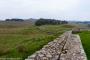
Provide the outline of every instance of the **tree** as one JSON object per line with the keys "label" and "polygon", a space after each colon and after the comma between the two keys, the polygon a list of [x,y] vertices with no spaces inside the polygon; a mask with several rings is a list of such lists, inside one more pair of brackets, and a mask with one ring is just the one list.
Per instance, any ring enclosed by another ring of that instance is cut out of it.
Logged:
{"label": "tree", "polygon": [[7,19],[4,21],[25,21],[22,19]]}
{"label": "tree", "polygon": [[52,19],[44,19],[40,18],[42,19],[38,19],[35,23],[36,26],[47,25],[47,24],[50,25],[50,24],[53,25],[63,24],[67,24],[68,22],[67,21],[63,21]]}

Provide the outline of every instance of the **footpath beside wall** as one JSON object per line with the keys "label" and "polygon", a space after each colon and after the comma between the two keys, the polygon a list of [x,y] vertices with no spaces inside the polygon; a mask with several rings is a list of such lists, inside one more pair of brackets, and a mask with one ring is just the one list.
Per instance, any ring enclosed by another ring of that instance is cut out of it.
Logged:
{"label": "footpath beside wall", "polygon": [[66,32],[62,35],[55,39],[54,41],[50,42],[46,45],[39,51],[38,51],[32,55],[30,57],[29,55],[27,59],[24,60],[87,60],[86,55],[83,49],[79,35],[75,35],[70,32],[72,31],[67,31],[69,32]]}

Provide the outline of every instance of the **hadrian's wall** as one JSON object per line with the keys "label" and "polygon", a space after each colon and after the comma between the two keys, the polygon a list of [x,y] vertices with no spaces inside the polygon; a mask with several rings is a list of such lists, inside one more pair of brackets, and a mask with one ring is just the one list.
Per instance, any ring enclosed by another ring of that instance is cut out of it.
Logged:
{"label": "hadrian's wall", "polygon": [[67,31],[69,32],[66,32],[62,35],[55,39],[54,41],[50,42],[46,45],[39,51],[38,51],[32,55],[30,56],[28,56],[28,58],[24,60],[87,60],[86,55],[83,49],[80,39],[79,35],[75,35],[70,32],[72,31]]}

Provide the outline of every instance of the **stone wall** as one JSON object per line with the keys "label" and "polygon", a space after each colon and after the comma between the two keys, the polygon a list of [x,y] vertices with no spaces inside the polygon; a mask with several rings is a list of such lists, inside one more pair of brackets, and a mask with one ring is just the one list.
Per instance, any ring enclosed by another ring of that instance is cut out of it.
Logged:
{"label": "stone wall", "polygon": [[55,41],[50,42],[46,45],[39,51],[37,51],[37,52],[30,56],[28,56],[28,58],[24,60],[87,60],[86,55],[83,49],[80,39],[79,35],[74,35],[70,32],[72,31],[67,31],[69,32],[66,32],[54,40]]}

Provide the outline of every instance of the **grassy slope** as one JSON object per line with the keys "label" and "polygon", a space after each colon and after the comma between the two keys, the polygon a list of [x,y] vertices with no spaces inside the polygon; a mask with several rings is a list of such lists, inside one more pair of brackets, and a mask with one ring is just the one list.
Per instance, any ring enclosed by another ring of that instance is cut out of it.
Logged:
{"label": "grassy slope", "polygon": [[87,56],[88,60],[90,60],[90,31],[84,31],[80,33],[80,35],[82,42],[84,48]]}
{"label": "grassy slope", "polygon": [[4,26],[4,29],[1,25],[0,30],[0,57],[3,58],[8,58],[6,57],[11,58],[25,58],[29,55],[30,55],[36,51],[42,48],[43,46],[44,45],[56,38],[56,37],[64,32],[64,31],[69,30],[73,27],[72,26],[66,25],[47,25],[41,26],[39,27],[35,26],[21,27],[23,26],[19,27],[21,26],[17,27],[17,26],[10,27],[10,25],[8,26]]}

